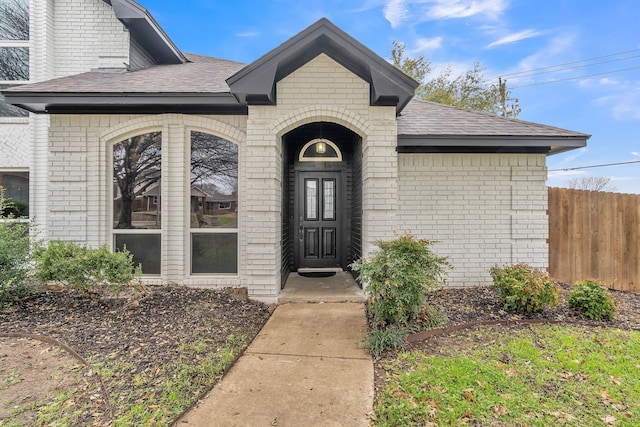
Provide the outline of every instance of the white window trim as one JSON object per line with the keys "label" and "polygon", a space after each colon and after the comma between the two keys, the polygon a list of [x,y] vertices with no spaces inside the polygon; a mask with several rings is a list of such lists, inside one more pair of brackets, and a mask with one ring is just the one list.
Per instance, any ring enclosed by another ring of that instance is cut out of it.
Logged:
{"label": "white window trim", "polygon": [[[303,146],[300,152],[299,157],[299,162],[342,162],[343,158],[341,150],[338,148],[336,144],[329,140],[324,138],[317,138],[310,141]],[[324,143],[333,148],[337,154],[337,157],[305,157],[304,154],[308,148],[315,144],[320,142]]]}
{"label": "white window trim", "polygon": [[[240,258],[241,254],[240,235],[240,218],[238,215],[238,226],[235,228],[195,228],[191,227],[191,205],[190,201],[191,181],[191,133],[196,132],[207,133],[221,138],[237,146],[238,148],[238,188],[241,188],[240,169],[240,147],[237,143],[226,138],[210,130],[189,127],[185,127],[185,143],[189,149],[184,150],[186,159],[185,175],[185,200],[184,205],[185,213],[185,227],[186,227],[184,252],[185,258],[185,273],[188,279],[225,278],[239,278],[241,269]],[[236,273],[192,273],[192,236],[195,234],[224,234],[235,233],[237,237],[237,252],[236,259],[237,263],[236,268]]]}

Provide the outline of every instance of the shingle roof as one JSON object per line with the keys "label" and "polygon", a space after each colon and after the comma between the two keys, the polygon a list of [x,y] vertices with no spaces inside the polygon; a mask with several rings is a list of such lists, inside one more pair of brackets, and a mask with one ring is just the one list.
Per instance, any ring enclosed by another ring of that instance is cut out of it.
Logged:
{"label": "shingle roof", "polygon": [[588,138],[589,135],[555,127],[524,121],[511,119],[475,111],[466,110],[436,103],[419,100],[414,98],[404,109],[398,119],[398,135],[414,136],[458,136],[462,135],[475,136],[502,136],[525,137],[573,137]]}
{"label": "shingle roof", "polygon": [[229,93],[229,87],[224,80],[246,66],[241,63],[215,58],[189,54],[184,54],[190,62],[182,64],[166,65],[159,65],[136,71],[93,71],[80,74],[17,87],[13,90],[23,93],[123,93]]}

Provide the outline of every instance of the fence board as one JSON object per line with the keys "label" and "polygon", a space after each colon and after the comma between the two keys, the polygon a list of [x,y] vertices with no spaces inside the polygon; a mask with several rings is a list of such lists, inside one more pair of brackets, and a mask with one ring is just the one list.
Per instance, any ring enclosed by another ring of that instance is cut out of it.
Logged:
{"label": "fence board", "polygon": [[572,284],[577,280],[594,279],[600,280],[613,289],[640,292],[640,195],[620,194],[558,188],[549,188],[549,273],[561,282]]}

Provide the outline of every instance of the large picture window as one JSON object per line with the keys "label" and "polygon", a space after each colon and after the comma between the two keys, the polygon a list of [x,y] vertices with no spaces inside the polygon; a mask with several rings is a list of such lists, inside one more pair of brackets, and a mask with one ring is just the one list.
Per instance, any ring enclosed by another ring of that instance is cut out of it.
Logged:
{"label": "large picture window", "polygon": [[237,274],[238,265],[238,147],[231,142],[211,134],[191,131],[190,192],[190,206],[191,274]]}
{"label": "large picture window", "polygon": [[[28,0],[0,0],[0,91],[19,83],[26,83],[29,79],[29,5]],[[19,109],[8,104],[4,101],[4,97],[0,94],[0,117],[19,117],[29,115],[26,111]]]}
{"label": "large picture window", "polygon": [[114,247],[120,250],[125,247],[133,254],[134,262],[141,264],[143,274],[159,275],[161,271],[161,230],[162,215],[161,182],[161,150],[162,140],[160,131],[135,136],[114,144],[113,150],[113,221]]}

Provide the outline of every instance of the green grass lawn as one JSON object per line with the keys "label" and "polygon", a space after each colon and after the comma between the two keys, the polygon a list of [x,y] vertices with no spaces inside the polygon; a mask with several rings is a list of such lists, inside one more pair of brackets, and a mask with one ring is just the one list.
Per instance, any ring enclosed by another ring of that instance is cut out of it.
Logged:
{"label": "green grass lawn", "polygon": [[620,426],[640,426],[640,332],[581,327],[537,326],[505,330],[480,328],[457,334],[448,340],[454,344],[429,355],[424,351],[404,352],[384,363],[388,383],[378,395],[375,412],[375,426],[447,425],[477,424],[490,426],[538,426],[559,425],[592,426],[613,425]]}

